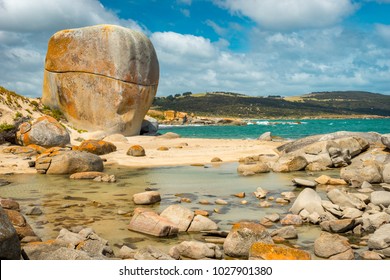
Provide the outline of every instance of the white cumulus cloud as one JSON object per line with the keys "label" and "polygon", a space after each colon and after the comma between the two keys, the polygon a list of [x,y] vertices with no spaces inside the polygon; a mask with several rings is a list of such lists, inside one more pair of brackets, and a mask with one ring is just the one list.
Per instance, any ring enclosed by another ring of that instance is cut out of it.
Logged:
{"label": "white cumulus cloud", "polygon": [[335,24],[345,17],[352,13],[357,7],[349,0],[264,0],[214,0],[216,4],[231,11],[231,13],[248,17],[265,28],[280,30],[290,30],[296,28],[313,28],[330,26]]}

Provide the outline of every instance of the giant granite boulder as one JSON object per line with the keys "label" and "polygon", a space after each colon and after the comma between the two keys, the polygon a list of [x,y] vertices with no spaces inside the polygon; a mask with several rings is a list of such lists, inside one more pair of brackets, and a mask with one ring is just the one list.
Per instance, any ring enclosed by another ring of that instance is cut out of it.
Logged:
{"label": "giant granite boulder", "polygon": [[118,26],[110,25],[98,25],[81,28],[59,31],[50,38],[46,58],[45,65],[42,102],[49,107],[61,110],[65,116],[75,127],[89,131],[104,130],[113,133],[120,133],[128,136],[140,134],[142,121],[151,104],[156,93],[159,77],[159,65],[153,45],[145,35],[139,32]]}

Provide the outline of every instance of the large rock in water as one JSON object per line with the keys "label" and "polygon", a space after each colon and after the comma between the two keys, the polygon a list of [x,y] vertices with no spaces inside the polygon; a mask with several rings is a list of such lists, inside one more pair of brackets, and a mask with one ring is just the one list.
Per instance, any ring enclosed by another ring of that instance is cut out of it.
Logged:
{"label": "large rock in water", "polygon": [[142,121],[151,104],[156,93],[159,77],[159,65],[153,45],[145,35],[139,32],[118,26],[110,25],[98,25],[82,28],[59,31],[50,38],[46,57],[42,101],[47,106],[61,110],[69,121],[76,127],[90,131],[97,130],[103,130],[113,133],[121,133],[127,136],[136,135],[140,133]]}
{"label": "large rock in water", "polygon": [[15,260],[20,259],[20,255],[21,251],[20,242],[16,231],[4,210],[1,206],[0,209],[0,259],[6,260],[7,259],[13,259]]}
{"label": "large rock in water", "polygon": [[22,123],[19,127],[19,129],[16,134],[17,142],[22,145],[27,146],[31,144],[35,144],[44,147],[53,147],[58,146],[63,147],[70,143],[70,136],[66,129],[55,119],[49,116],[42,116],[36,120],[33,124],[26,122]]}
{"label": "large rock in water", "polygon": [[38,173],[45,174],[71,174],[79,172],[96,171],[100,172],[103,171],[104,167],[102,159],[98,156],[94,154],[86,152],[78,151],[54,151],[54,152],[42,154],[39,158],[37,158],[35,167],[36,167]]}

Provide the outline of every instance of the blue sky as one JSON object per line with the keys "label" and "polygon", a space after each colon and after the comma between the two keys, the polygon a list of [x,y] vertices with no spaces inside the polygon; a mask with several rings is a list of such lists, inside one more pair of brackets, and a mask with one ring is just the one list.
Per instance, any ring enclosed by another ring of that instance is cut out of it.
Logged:
{"label": "blue sky", "polygon": [[281,95],[285,96],[298,95],[314,91],[351,90],[362,90],[390,94],[390,0],[166,0],[77,0],[0,0],[0,85],[28,96],[41,96],[44,61],[48,38],[58,30],[105,23],[121,25],[144,32],[154,44],[160,64],[160,81],[157,96],[186,92],[225,91],[239,92],[254,96]]}

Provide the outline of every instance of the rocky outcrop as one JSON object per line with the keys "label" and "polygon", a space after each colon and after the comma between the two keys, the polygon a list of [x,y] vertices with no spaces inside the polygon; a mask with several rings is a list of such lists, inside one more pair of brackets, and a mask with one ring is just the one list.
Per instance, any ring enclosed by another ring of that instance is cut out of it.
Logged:
{"label": "rocky outcrop", "polygon": [[159,237],[170,236],[178,234],[179,229],[173,222],[166,218],[159,215],[151,209],[139,208],[134,209],[134,213],[129,225],[129,229],[135,231]]}
{"label": "rocky outcrop", "polygon": [[210,243],[206,243],[198,241],[184,241],[178,245],[171,248],[170,251],[171,256],[175,256],[177,254],[182,257],[193,259],[203,259],[208,258],[217,259],[221,259],[223,255],[221,250],[217,245]]}
{"label": "rocky outcrop", "polygon": [[249,253],[249,260],[311,260],[311,256],[310,253],[302,250],[271,244],[266,244],[259,242],[255,242],[251,247]]}
{"label": "rocky outcrop", "polygon": [[61,110],[65,116],[75,127],[89,131],[102,130],[114,133],[121,133],[127,136],[138,135],[145,115],[151,104],[156,93],[159,77],[159,67],[156,53],[150,40],[142,33],[118,26],[110,25],[99,25],[59,31],[50,38],[46,57],[44,76],[42,103],[50,107]]}
{"label": "rocky outcrop", "polygon": [[21,249],[20,241],[19,240],[18,235],[10,220],[8,216],[5,212],[1,206],[0,208],[0,225],[1,223],[0,230],[0,259],[5,260],[16,260],[20,259]]}
{"label": "rocky outcrop", "polygon": [[117,149],[115,145],[109,142],[102,140],[85,140],[78,146],[73,146],[72,149],[75,150],[79,151],[83,151],[98,155],[102,155],[107,154],[113,152]]}
{"label": "rocky outcrop", "polygon": [[36,120],[33,124],[26,122],[22,123],[19,127],[19,129],[16,134],[17,141],[20,145],[27,146],[31,144],[35,144],[46,148],[51,147],[63,147],[70,143],[70,136],[66,129],[56,120],[49,116],[42,116]]}
{"label": "rocky outcrop", "polygon": [[259,224],[245,222],[241,223],[238,223],[233,226],[225,240],[223,247],[225,254],[232,257],[249,257],[249,251],[253,243],[258,242],[269,244],[274,244],[271,236],[266,229],[266,228]]}
{"label": "rocky outcrop", "polygon": [[98,156],[87,152],[75,151],[63,150],[57,151],[53,150],[43,154],[37,158],[35,167],[36,167],[38,173],[45,174],[71,174],[79,172],[93,171],[97,171],[101,172],[104,168],[102,159]]}

